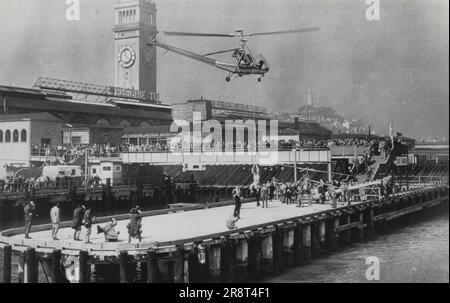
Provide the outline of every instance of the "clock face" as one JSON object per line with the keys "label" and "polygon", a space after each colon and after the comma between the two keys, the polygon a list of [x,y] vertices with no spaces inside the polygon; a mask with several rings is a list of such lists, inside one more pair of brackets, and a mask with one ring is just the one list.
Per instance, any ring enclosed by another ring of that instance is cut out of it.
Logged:
{"label": "clock face", "polygon": [[121,49],[119,53],[119,63],[120,63],[122,67],[127,68],[131,67],[135,62],[136,58],[136,54],[135,50],[131,47],[127,46]]}
{"label": "clock face", "polygon": [[152,47],[147,46],[147,47],[144,48],[143,53],[143,61],[145,65],[149,68],[154,64],[154,60],[155,60]]}

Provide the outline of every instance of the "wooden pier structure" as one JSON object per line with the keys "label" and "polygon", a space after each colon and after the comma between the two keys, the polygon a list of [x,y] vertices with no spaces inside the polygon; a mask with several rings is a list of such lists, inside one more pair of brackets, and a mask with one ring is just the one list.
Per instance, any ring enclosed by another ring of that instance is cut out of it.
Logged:
{"label": "wooden pier structure", "polygon": [[[232,202],[224,202],[145,212],[143,220],[143,241],[127,244],[127,215],[116,216],[121,241],[113,243],[104,241],[103,235],[91,236],[92,245],[72,240],[73,232],[68,222],[63,223],[58,235],[60,241],[51,240],[51,225],[34,226],[30,235],[33,239],[24,239],[22,229],[11,229],[0,233],[0,249],[3,259],[1,282],[8,283],[12,281],[12,260],[17,259],[21,283],[38,283],[39,266],[45,270],[49,282],[56,283],[64,281],[67,276],[71,282],[85,283],[90,281],[90,274],[93,266],[114,268],[121,283],[131,282],[132,272],[139,269],[148,283],[163,282],[231,282],[254,281],[263,276],[282,272],[286,268],[300,265],[307,260],[352,242],[369,240],[378,233],[390,229],[400,219],[414,220],[422,210],[448,205],[449,195],[449,184],[429,184],[412,190],[334,208],[327,204],[314,204],[305,208],[283,204],[277,201],[270,203],[267,209],[257,208],[255,202],[244,203],[236,229],[228,230],[224,223],[233,210]],[[98,219],[97,224],[108,221],[109,217]]]}

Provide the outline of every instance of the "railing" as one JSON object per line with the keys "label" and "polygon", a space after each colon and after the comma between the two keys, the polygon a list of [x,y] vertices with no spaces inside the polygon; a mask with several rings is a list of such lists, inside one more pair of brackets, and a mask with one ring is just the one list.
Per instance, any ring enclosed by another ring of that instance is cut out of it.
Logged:
{"label": "railing", "polygon": [[364,154],[364,152],[368,153],[369,151],[369,147],[367,146],[360,146],[354,145],[350,146],[346,145],[340,145],[338,146],[332,146],[331,149],[331,153],[332,157],[345,157],[360,156]]}
{"label": "railing", "polygon": [[247,164],[258,163],[262,165],[271,165],[285,163],[322,163],[331,161],[328,150],[319,150],[281,151],[273,150],[254,152],[173,152],[147,153],[143,152],[139,153],[132,152],[122,153],[121,160],[125,163],[150,163],[164,165],[177,165],[186,163],[195,164],[211,165],[234,164]]}
{"label": "railing", "polygon": [[[34,191],[35,194],[52,192],[67,193],[73,189],[77,189],[77,191],[84,191],[86,184],[84,179],[72,179],[66,180],[62,179],[58,181],[52,180],[40,182],[8,183],[0,184],[0,196],[22,194]],[[140,184],[145,187],[151,186],[151,180],[147,177],[142,179],[115,179],[111,180],[111,189],[135,188]],[[102,190],[106,183],[99,179],[89,179],[87,185],[87,189],[92,190]]]}

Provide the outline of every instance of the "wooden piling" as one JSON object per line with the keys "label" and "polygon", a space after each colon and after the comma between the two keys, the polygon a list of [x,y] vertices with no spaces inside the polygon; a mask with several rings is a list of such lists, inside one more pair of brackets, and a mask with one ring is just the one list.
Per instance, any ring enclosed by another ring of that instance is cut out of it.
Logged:
{"label": "wooden piling", "polygon": [[307,260],[311,258],[312,254],[311,243],[311,225],[307,223],[306,223],[302,225],[303,236],[302,237],[303,242],[302,245],[302,252],[303,260]]}
{"label": "wooden piling", "polygon": [[248,274],[249,246],[247,240],[248,239],[243,239],[239,240],[236,246],[236,282],[243,282],[248,281]]}
{"label": "wooden piling", "polygon": [[283,248],[283,260],[285,267],[289,267],[293,265],[294,263],[294,229],[290,228],[291,229],[285,229],[283,235],[283,240],[282,244]]}
{"label": "wooden piling", "polygon": [[325,252],[327,248],[326,233],[326,221],[327,220],[323,219],[318,222],[318,229],[319,247],[319,253],[321,254]]}
{"label": "wooden piling", "polygon": [[[345,245],[349,245],[352,241],[351,242],[352,236],[352,229],[348,229],[343,232],[343,240]],[[351,223],[352,215],[353,214],[347,213],[345,216],[346,220],[346,224],[350,224]]]}
{"label": "wooden piling", "polygon": [[88,262],[89,256],[87,251],[80,251],[79,254],[79,283],[87,283],[89,282],[88,267]]}
{"label": "wooden piling", "polygon": [[359,220],[359,224],[358,229],[356,232],[356,240],[360,242],[361,241],[363,241],[364,237],[364,212],[361,210],[359,210],[359,215],[358,213]]}
{"label": "wooden piling", "polygon": [[38,258],[36,252],[37,251],[33,248],[30,247],[26,250],[25,255],[25,270],[24,268],[25,274],[24,272],[25,283],[38,283]]}
{"label": "wooden piling", "polygon": [[202,245],[198,245],[197,249],[196,260],[196,268],[195,272],[197,273],[197,280],[195,281],[205,283],[209,281],[209,265],[207,249]]}
{"label": "wooden piling", "polygon": [[272,234],[273,256],[273,268],[274,272],[280,272],[284,269],[283,250],[284,230],[284,226],[276,226],[275,230]]}
{"label": "wooden piling", "polygon": [[3,260],[2,265],[3,268],[2,283],[11,283],[12,269],[12,247],[11,245],[7,245],[3,247]]}
{"label": "wooden piling", "polygon": [[297,265],[301,264],[303,262],[302,253],[302,247],[303,239],[302,241],[303,234],[301,224],[297,222],[295,225],[294,229],[293,250],[293,254],[294,264]]}
{"label": "wooden piling", "polygon": [[233,239],[227,238],[225,245],[222,246],[221,259],[221,266],[222,270],[221,271],[223,276],[222,279],[223,281],[228,283],[235,282],[236,258],[236,247],[235,240]]}
{"label": "wooden piling", "polygon": [[128,269],[127,271],[128,263],[128,252],[126,251],[121,251],[119,255],[120,274],[120,283],[128,283]]}
{"label": "wooden piling", "polygon": [[208,248],[208,257],[209,281],[212,282],[221,282],[221,247],[217,245],[215,245]]}
{"label": "wooden piling", "polygon": [[325,220],[325,238],[327,250],[331,251],[338,247],[338,242],[339,240],[337,236],[336,238],[336,230],[337,226],[334,224],[339,224],[338,217],[334,214]]}
{"label": "wooden piling", "polygon": [[253,235],[249,240],[248,253],[248,265],[249,277],[252,281],[256,280],[260,277],[261,271],[261,238],[260,234],[256,232]]}
{"label": "wooden piling", "polygon": [[147,254],[147,283],[157,283],[158,281],[158,277],[157,256],[156,252],[153,250],[149,250]]}
{"label": "wooden piling", "polygon": [[368,239],[373,239],[375,236],[375,229],[374,214],[374,210],[371,206],[370,208],[366,210],[367,214],[366,225],[366,231],[364,234],[367,240]]}
{"label": "wooden piling", "polygon": [[174,260],[174,282],[177,283],[184,283],[185,281],[184,277],[185,275],[185,261],[184,250],[184,246],[178,246],[177,249]]}
{"label": "wooden piling", "polygon": [[269,274],[273,273],[274,269],[273,256],[273,238],[271,233],[266,233],[268,234],[263,235],[261,241],[261,270],[263,274]]}
{"label": "wooden piling", "polygon": [[51,276],[51,282],[54,283],[60,283],[62,282],[61,275],[61,250],[57,249],[55,249],[52,253],[52,257]]}

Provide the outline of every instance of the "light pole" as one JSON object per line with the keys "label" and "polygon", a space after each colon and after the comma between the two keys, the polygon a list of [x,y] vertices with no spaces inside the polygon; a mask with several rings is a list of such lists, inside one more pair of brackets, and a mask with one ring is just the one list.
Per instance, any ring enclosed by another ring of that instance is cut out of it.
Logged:
{"label": "light pole", "polygon": [[297,153],[297,149],[295,146],[293,150],[294,152],[294,182],[297,183],[297,159],[296,157]]}

